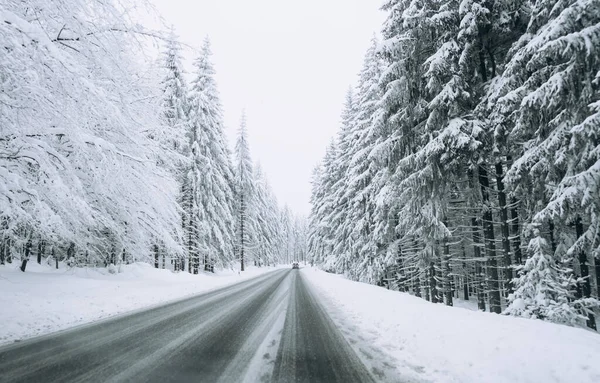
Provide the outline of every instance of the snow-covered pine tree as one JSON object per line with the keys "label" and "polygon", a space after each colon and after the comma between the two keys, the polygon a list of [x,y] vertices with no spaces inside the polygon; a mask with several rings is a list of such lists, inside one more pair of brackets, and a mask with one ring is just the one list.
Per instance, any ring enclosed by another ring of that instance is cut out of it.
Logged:
{"label": "snow-covered pine tree", "polygon": [[259,164],[254,167],[255,192],[255,211],[256,217],[254,221],[256,226],[254,229],[256,236],[255,266],[273,265],[278,262],[278,237],[280,229],[279,215],[279,211],[276,200],[265,176]]}
{"label": "snow-covered pine tree", "polygon": [[198,235],[187,235],[199,243],[195,246],[203,252],[199,257],[205,270],[211,270],[216,266],[229,265],[234,259],[235,223],[233,213],[234,202],[233,193],[233,177],[229,150],[223,128],[222,111],[216,82],[214,78],[215,72],[211,59],[210,41],[206,38],[199,56],[194,63],[195,70],[188,99],[191,146],[197,145],[198,150],[193,155],[198,173],[191,172],[194,176],[186,181],[192,184],[186,189],[193,194],[184,197],[195,201],[188,206],[197,206],[198,216],[194,218],[197,222]]}
{"label": "snow-covered pine tree", "polygon": [[374,126],[374,118],[382,93],[378,85],[383,69],[383,63],[378,53],[379,45],[378,37],[374,36],[364,58],[363,67],[359,75],[356,100],[356,114],[353,122],[351,135],[352,139],[348,157],[348,171],[345,185],[349,206],[347,224],[351,225],[352,255],[352,267],[351,272],[352,278],[368,281],[373,278],[361,265],[376,253],[377,246],[371,235],[374,223],[376,187],[372,180],[382,164],[370,156],[380,137],[379,132]]}
{"label": "snow-covered pine tree", "polygon": [[[600,54],[596,47],[600,46],[600,6],[599,2],[582,0],[564,1],[547,0],[535,2],[526,33],[513,48],[503,76],[492,90],[491,99],[494,103],[494,119],[499,129],[508,131],[509,141],[525,143],[507,174],[508,186],[517,192],[534,224],[557,221],[570,224],[557,239],[557,247],[564,246],[567,250],[562,253],[563,260],[574,258],[573,264],[562,266],[572,269],[582,278],[578,290],[578,298],[591,298],[591,282],[589,276],[589,265],[592,254],[598,254],[599,248],[596,231],[598,226],[600,167],[598,128],[600,120],[600,71]],[[594,317],[590,313],[587,326],[595,327]],[[519,278],[516,289],[521,287]],[[541,206],[537,201],[545,201]]]}
{"label": "snow-covered pine tree", "polygon": [[576,288],[576,280],[572,278],[570,270],[563,264],[565,260],[559,252],[553,254],[551,247],[548,242],[543,236],[539,228],[530,229],[534,234],[528,245],[528,258],[523,266],[518,267],[519,275],[516,279],[517,290],[509,297],[511,303],[504,313],[506,314],[550,321],[570,325],[579,325],[587,320],[585,307],[592,303],[589,299],[576,298],[574,292]]}
{"label": "snow-covered pine tree", "polygon": [[336,271],[345,274],[349,272],[352,245],[351,241],[350,232],[355,224],[349,220],[350,205],[350,201],[348,197],[346,182],[351,156],[351,149],[354,139],[352,132],[356,113],[356,106],[353,89],[349,88],[342,113],[341,120],[341,125],[338,133],[337,144],[337,150],[333,168],[336,173],[333,177],[336,181],[332,186],[332,193],[331,198],[334,203],[330,214],[324,218],[329,224],[336,228],[332,240],[334,245],[330,257]]}
{"label": "snow-covered pine tree", "polygon": [[296,215],[294,224],[296,228],[295,231],[296,232],[295,247],[294,254],[295,252],[295,260],[298,262],[305,262],[306,264],[307,258],[307,221],[304,216]]}
{"label": "snow-covered pine tree", "polygon": [[[312,221],[314,226],[311,231],[309,241],[319,247],[314,249],[313,260],[318,264],[323,265],[326,269],[333,270],[335,261],[332,257],[335,233],[335,228],[330,224],[328,220],[334,208],[336,202],[333,196],[333,186],[337,180],[336,178],[339,174],[335,170],[335,161],[337,150],[335,141],[332,141],[328,147],[320,170],[319,183],[313,186],[315,197],[319,203],[313,207],[314,212]],[[286,223],[285,230],[290,226]]]}
{"label": "snow-covered pine tree", "polygon": [[290,212],[286,208],[285,204],[279,211],[279,226],[280,228],[278,244],[279,246],[278,251],[282,263],[288,263],[288,248],[289,241],[288,232],[288,221],[287,216]]}
{"label": "snow-covered pine tree", "polygon": [[188,122],[187,85],[185,79],[185,74],[181,60],[181,46],[173,28],[171,28],[164,50],[161,55],[161,63],[163,78],[160,85],[162,94],[161,126],[163,130],[156,132],[151,132],[153,138],[161,143],[162,153],[175,155],[175,158],[171,158],[167,165],[174,166],[173,172],[180,178],[182,173],[189,163],[184,156],[188,154],[191,146]]}
{"label": "snow-covered pine tree", "polygon": [[311,181],[311,195],[310,200],[311,208],[308,220],[307,243],[307,247],[308,257],[311,265],[320,264],[321,256],[324,253],[323,248],[324,244],[320,236],[320,222],[322,218],[319,213],[320,208],[324,199],[323,189],[321,187],[321,165],[316,165],[313,170]]}
{"label": "snow-covered pine tree", "polygon": [[[189,250],[191,238],[195,236],[195,229],[187,227],[192,216],[191,209],[194,201],[189,198],[191,194],[191,185],[187,177],[194,177],[195,172],[190,173],[192,166],[190,154],[190,147],[191,143],[188,119],[187,90],[183,67],[181,61],[181,47],[174,29],[171,28],[164,51],[161,56],[161,68],[164,75],[160,85],[162,98],[161,123],[158,131],[153,131],[149,134],[151,138],[159,143],[161,149],[158,163],[167,169],[179,183],[179,190],[178,201],[183,210],[182,215],[182,229],[186,236],[184,240]],[[154,245],[155,267],[165,267],[166,252],[162,248],[161,241],[157,239],[157,244]],[[177,271],[183,268],[184,258],[180,256],[174,258],[174,269]],[[162,252],[162,263],[158,261]]]}
{"label": "snow-covered pine tree", "polygon": [[236,159],[235,168],[235,188],[237,229],[236,230],[236,243],[237,257],[241,266],[241,271],[244,271],[246,266],[251,258],[255,248],[256,233],[253,231],[256,227],[255,207],[256,201],[256,191],[252,161],[250,154],[248,138],[246,115],[243,113],[241,118],[235,150]]}
{"label": "snow-covered pine tree", "polygon": [[[209,253],[207,229],[207,224],[210,218],[207,216],[206,211],[200,209],[201,199],[200,193],[204,191],[202,183],[203,170],[207,167],[208,163],[207,158],[201,155],[202,151],[197,141],[193,141],[190,153],[190,164],[188,173],[184,179],[182,200],[183,204],[183,215],[184,241],[187,252],[187,268],[189,273],[198,274],[201,255],[205,255]],[[185,259],[179,262],[182,271],[185,270]]]}

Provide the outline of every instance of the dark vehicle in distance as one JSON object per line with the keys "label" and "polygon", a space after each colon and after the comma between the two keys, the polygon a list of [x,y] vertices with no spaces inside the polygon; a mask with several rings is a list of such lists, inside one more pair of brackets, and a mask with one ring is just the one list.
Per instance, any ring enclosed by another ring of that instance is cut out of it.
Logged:
{"label": "dark vehicle in distance", "polygon": [[299,263],[297,262],[293,262],[292,267],[292,269],[299,269]]}

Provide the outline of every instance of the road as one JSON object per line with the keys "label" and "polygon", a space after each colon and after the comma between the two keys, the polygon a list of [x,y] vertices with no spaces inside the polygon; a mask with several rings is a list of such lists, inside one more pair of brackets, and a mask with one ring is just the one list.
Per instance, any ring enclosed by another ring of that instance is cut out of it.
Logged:
{"label": "road", "polygon": [[14,344],[0,349],[0,382],[270,382],[369,382],[374,380],[326,313],[318,299],[302,277],[300,270],[278,270],[247,281],[183,300]]}

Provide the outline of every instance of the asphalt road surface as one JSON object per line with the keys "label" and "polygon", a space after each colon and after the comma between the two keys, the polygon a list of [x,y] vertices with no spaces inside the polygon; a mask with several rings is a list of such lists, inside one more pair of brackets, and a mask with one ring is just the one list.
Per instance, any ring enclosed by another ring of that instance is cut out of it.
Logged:
{"label": "asphalt road surface", "polygon": [[330,319],[309,287],[304,281],[299,270],[278,270],[244,282],[187,299],[14,344],[0,349],[0,382],[348,382],[372,382],[373,378]]}

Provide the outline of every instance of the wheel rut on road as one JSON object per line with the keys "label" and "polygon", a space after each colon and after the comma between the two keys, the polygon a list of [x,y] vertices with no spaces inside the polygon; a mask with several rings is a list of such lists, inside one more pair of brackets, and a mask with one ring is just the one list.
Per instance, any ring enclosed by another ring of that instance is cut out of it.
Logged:
{"label": "wheel rut on road", "polygon": [[273,382],[371,382],[373,379],[338,329],[337,329],[312,292],[297,272],[292,277],[292,289],[282,337],[274,370],[273,377]]}

